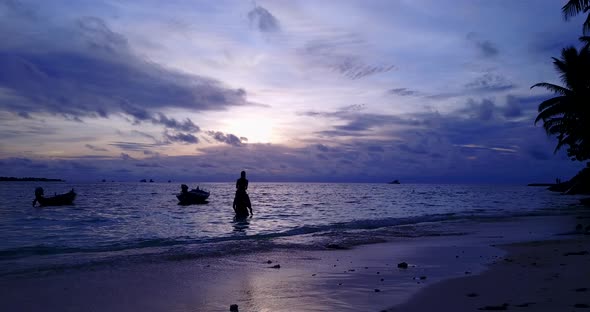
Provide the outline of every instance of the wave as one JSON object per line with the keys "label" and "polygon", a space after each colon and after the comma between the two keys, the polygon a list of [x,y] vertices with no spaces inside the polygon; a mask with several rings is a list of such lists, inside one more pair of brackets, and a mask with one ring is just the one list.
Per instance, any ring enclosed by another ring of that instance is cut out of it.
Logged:
{"label": "wave", "polygon": [[[129,258],[134,256],[151,254],[166,260],[179,260],[207,256],[223,255],[230,251],[234,253],[269,250],[275,248],[296,248],[317,249],[334,247],[349,248],[356,245],[380,242],[396,237],[411,237],[453,235],[461,235],[466,233],[447,231],[449,230],[431,225],[454,221],[467,220],[479,222],[496,221],[517,217],[559,215],[577,213],[577,209],[549,209],[523,212],[489,211],[485,214],[481,210],[427,215],[399,218],[366,219],[317,225],[304,225],[284,231],[249,235],[235,235],[205,238],[193,238],[186,236],[171,238],[152,238],[131,240],[86,247],[44,245],[44,244],[0,250],[0,274],[6,269],[4,263],[9,262],[13,265],[15,260],[38,257],[50,258],[54,256],[59,257],[76,255],[79,259],[95,260],[102,257],[111,259],[119,257]],[[248,223],[234,222],[235,228],[246,232]]]}

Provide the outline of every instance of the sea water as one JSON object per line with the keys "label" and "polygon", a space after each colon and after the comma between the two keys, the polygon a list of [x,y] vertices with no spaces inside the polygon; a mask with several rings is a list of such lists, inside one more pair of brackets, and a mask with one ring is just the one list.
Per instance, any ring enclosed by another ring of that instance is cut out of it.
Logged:
{"label": "sea water", "polygon": [[[180,206],[175,195],[180,189],[180,183],[73,183],[5,182],[0,184],[0,275],[26,274],[91,266],[153,261],[172,261],[202,257],[224,257],[238,253],[286,248],[303,249],[341,248],[387,240],[396,237],[416,237],[438,235],[465,235],[455,226],[445,226],[454,222],[490,222],[518,216],[564,215],[576,213],[583,209],[576,196],[563,196],[538,187],[502,185],[354,184],[295,183],[250,183],[249,192],[254,212],[253,218],[235,221],[232,205],[235,188],[233,183],[186,183],[191,187],[199,187],[211,192],[207,204]],[[69,191],[73,187],[78,195],[73,205],[54,207],[31,207],[36,186],[43,186],[46,196]]]}

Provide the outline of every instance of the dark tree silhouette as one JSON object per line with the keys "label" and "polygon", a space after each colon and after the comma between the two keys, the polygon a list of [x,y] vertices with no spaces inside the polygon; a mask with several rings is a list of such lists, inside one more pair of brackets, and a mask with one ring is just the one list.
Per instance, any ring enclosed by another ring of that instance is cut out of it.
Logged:
{"label": "dark tree silhouette", "polygon": [[[590,0],[569,0],[562,8],[562,12],[566,20],[571,17],[573,17],[582,12],[585,13],[590,10]],[[590,33],[590,13],[583,25],[583,33],[586,34]]]}
{"label": "dark tree silhouette", "polygon": [[558,95],[541,103],[538,108],[539,113],[534,124],[541,120],[548,135],[557,135],[558,143],[555,152],[566,145],[568,156],[573,160],[583,161],[590,158],[590,56],[589,49],[583,47],[579,52],[574,46],[562,49],[561,59],[553,58],[555,68],[559,73],[564,86],[544,82],[535,84],[530,88],[541,87],[547,89]]}

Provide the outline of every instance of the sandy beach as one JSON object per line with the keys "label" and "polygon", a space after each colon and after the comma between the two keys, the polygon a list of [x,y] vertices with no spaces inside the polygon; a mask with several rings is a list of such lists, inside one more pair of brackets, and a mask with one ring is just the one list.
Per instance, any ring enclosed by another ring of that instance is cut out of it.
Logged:
{"label": "sandy beach", "polygon": [[[401,238],[383,243],[360,246],[350,249],[331,248],[311,251],[288,249],[235,256],[211,257],[112,267],[103,265],[60,271],[43,272],[21,276],[5,276],[0,279],[0,311],[229,311],[230,304],[238,304],[240,311],[429,311],[443,307],[450,311],[471,311],[501,309],[539,311],[569,311],[589,305],[590,271],[589,236],[571,232],[578,221],[572,217],[532,217],[508,221],[483,223],[475,227],[468,224],[447,224],[465,230],[466,235]],[[408,263],[407,269],[397,267],[402,262]]]}
{"label": "sandy beach", "polygon": [[536,311],[581,311],[590,308],[590,259],[589,250],[590,237],[565,240],[522,243],[500,246],[509,253],[491,264],[489,270],[479,275],[452,279],[428,287],[403,304],[386,310],[391,312],[398,311],[433,311],[442,308],[448,311],[478,311],[485,310]]}

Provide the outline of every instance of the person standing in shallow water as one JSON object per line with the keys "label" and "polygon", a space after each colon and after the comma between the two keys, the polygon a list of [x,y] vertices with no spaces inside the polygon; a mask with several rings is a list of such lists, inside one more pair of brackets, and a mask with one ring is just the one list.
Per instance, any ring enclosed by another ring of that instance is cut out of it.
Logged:
{"label": "person standing in shallow water", "polygon": [[246,191],[248,187],[248,181],[246,178],[246,173],[245,171],[241,171],[241,176],[236,182],[236,191]]}
{"label": "person standing in shallow water", "polygon": [[248,195],[246,191],[248,187],[248,181],[246,178],[246,172],[242,170],[241,176],[236,182],[236,192],[233,204],[233,208],[237,216],[247,216],[253,214],[250,200]]}

